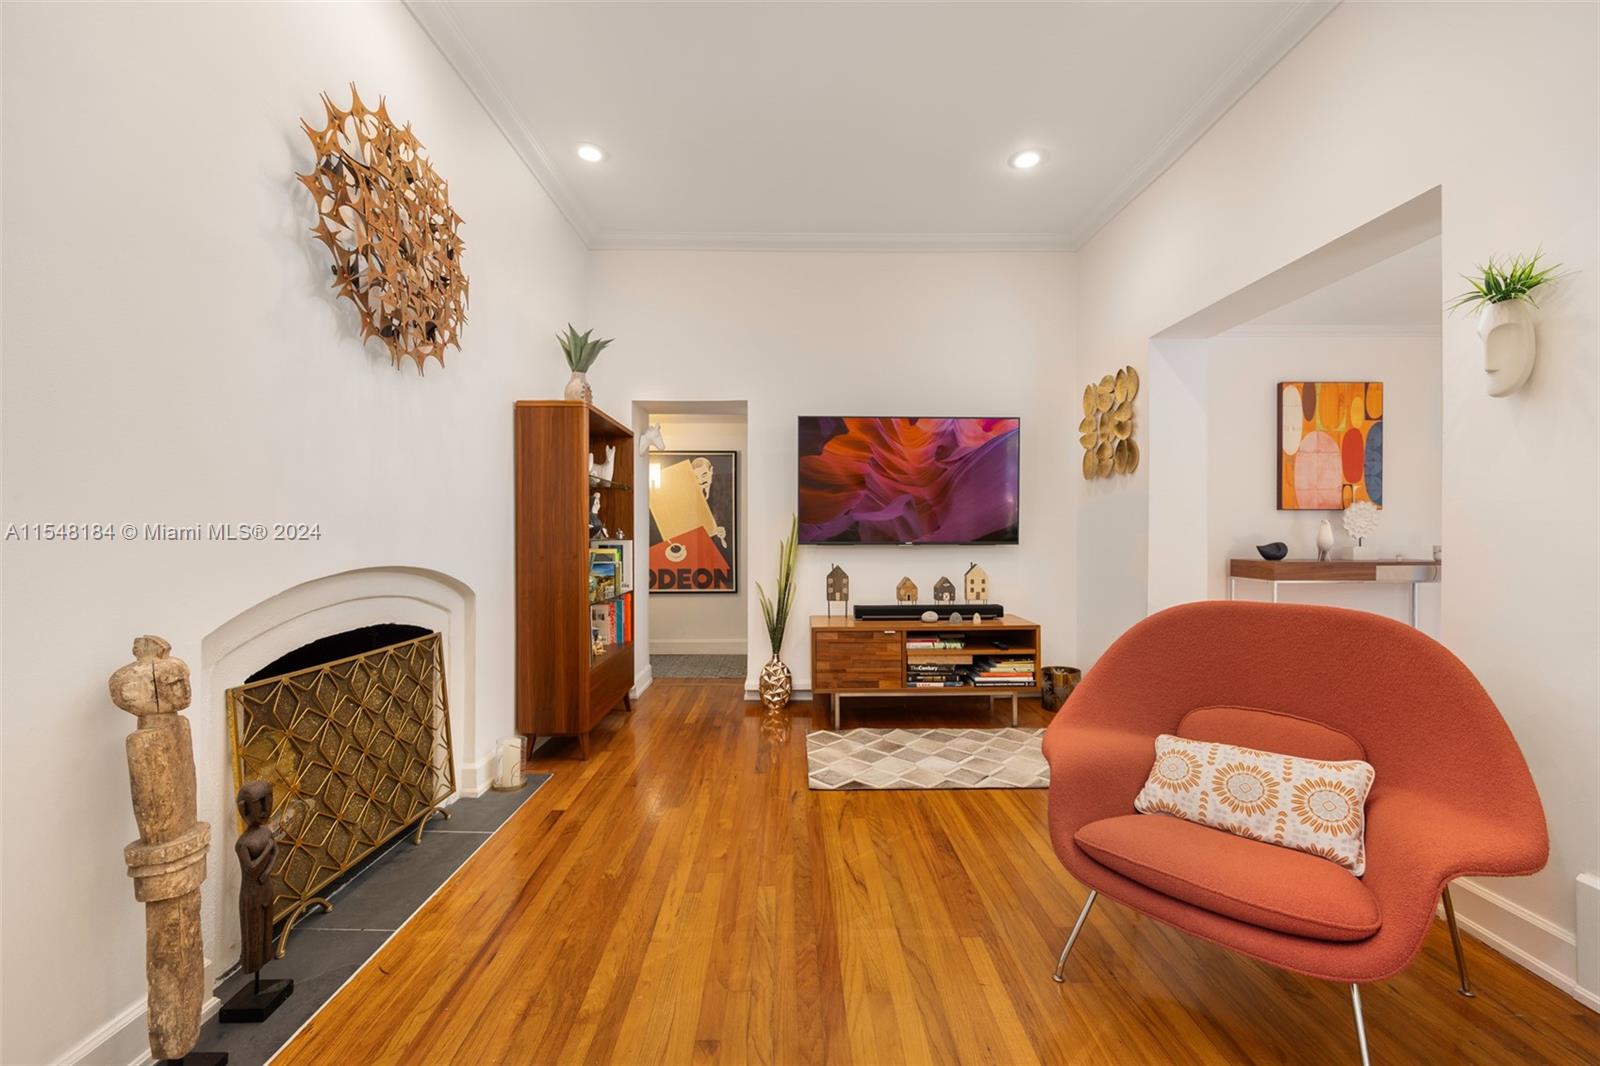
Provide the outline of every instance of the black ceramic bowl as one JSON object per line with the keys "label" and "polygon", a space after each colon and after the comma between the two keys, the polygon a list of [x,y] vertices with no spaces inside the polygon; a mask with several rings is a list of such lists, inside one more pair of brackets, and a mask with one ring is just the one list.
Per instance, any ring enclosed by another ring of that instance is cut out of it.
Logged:
{"label": "black ceramic bowl", "polygon": [[1273,542],[1268,544],[1258,545],[1256,549],[1263,559],[1271,561],[1276,561],[1284,559],[1289,551],[1285,542]]}

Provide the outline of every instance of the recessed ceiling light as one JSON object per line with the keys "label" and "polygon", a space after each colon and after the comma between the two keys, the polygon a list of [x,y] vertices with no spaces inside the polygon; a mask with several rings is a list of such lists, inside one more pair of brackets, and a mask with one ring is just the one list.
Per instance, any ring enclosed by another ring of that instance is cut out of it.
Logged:
{"label": "recessed ceiling light", "polygon": [[577,154],[579,158],[587,162],[596,163],[601,161],[605,158],[605,154],[599,147],[592,144],[583,144],[577,147]]}
{"label": "recessed ceiling light", "polygon": [[1032,149],[1028,149],[1017,152],[1009,158],[1009,165],[1016,169],[1030,169],[1039,165],[1042,161],[1042,152]]}

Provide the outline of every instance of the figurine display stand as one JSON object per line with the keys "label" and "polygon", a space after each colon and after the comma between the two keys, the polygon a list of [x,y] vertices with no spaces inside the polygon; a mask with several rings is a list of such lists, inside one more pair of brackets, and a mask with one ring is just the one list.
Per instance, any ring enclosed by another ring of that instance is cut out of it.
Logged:
{"label": "figurine display stand", "polygon": [[220,1021],[224,1023],[258,1023],[264,1021],[293,993],[293,979],[276,979],[263,982],[259,970],[254,973],[252,983],[233,995],[221,1008]]}

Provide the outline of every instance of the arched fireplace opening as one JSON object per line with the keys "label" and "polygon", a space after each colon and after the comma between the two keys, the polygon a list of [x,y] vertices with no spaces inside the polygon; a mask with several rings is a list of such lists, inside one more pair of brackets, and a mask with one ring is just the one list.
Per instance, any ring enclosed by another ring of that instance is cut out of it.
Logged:
{"label": "arched fireplace opening", "polygon": [[251,674],[245,680],[246,684],[319,666],[426,635],[430,631],[421,626],[398,623],[381,623],[365,626],[322,637],[305,644],[273,660]]}

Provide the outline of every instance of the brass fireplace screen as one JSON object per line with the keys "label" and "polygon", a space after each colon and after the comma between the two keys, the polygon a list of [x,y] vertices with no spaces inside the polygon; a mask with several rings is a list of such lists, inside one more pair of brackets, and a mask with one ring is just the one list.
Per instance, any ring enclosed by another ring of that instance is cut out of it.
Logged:
{"label": "brass fireplace screen", "polygon": [[410,826],[416,825],[418,843],[427,820],[452,793],[455,785],[441,637],[436,632],[346,658],[229,689],[226,697],[237,785],[260,778],[273,786],[274,820],[280,827],[280,853],[272,870],[274,922],[285,922],[277,950],[281,958],[292,925],[313,905],[332,906],[318,893]]}

